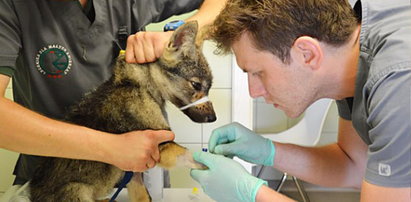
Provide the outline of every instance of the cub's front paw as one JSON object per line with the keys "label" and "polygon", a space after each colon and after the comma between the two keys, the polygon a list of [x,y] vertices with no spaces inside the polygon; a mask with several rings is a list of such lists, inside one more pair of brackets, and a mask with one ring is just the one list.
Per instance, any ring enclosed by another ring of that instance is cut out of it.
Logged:
{"label": "cub's front paw", "polygon": [[195,161],[192,156],[192,153],[187,149],[179,145],[174,142],[167,142],[167,143],[160,145],[160,162],[157,164],[161,167],[168,169],[170,169],[174,167],[183,166],[188,168],[201,169],[208,169],[207,167],[200,163]]}
{"label": "cub's front paw", "polygon": [[203,164],[198,162],[193,159],[192,154],[191,152],[187,150],[188,151],[184,154],[178,157],[178,162],[181,162],[182,166],[184,166],[193,169],[199,169],[204,170],[209,168]]}

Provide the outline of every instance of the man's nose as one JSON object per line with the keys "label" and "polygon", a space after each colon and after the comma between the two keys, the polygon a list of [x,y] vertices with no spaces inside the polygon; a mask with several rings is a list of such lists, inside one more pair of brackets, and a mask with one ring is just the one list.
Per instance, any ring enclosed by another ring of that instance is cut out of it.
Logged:
{"label": "man's nose", "polygon": [[266,91],[262,82],[260,79],[256,78],[250,74],[248,74],[248,81],[249,89],[249,93],[252,98],[257,98],[263,96],[266,92]]}

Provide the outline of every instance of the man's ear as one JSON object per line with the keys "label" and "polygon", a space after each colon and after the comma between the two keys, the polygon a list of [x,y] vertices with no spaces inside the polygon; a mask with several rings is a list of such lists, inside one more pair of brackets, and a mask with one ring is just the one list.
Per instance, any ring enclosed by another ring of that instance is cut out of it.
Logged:
{"label": "man's ear", "polygon": [[318,40],[308,36],[301,36],[296,39],[291,49],[291,53],[293,60],[297,60],[302,65],[310,67],[311,69],[315,69],[319,68],[323,58],[323,50]]}

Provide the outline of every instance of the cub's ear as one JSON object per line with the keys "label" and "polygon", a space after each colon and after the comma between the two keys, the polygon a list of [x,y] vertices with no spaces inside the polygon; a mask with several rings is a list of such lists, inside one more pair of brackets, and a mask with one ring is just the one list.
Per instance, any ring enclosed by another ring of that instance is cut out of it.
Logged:
{"label": "cub's ear", "polygon": [[198,25],[197,21],[189,21],[178,28],[173,34],[168,45],[169,48],[174,48],[178,50],[183,50],[190,47],[194,46],[197,33],[198,29]]}
{"label": "cub's ear", "polygon": [[202,50],[202,46],[205,40],[206,40],[210,39],[210,35],[211,25],[209,24],[210,25],[206,25],[199,29],[197,34],[196,41],[196,45],[199,50]]}
{"label": "cub's ear", "polygon": [[165,50],[165,54],[169,54],[167,55],[176,58],[176,57],[185,56],[192,58],[196,56],[196,47],[195,45],[196,37],[198,29],[198,25],[197,21],[190,21],[181,26],[176,30],[174,32],[170,39],[170,41],[168,45]]}

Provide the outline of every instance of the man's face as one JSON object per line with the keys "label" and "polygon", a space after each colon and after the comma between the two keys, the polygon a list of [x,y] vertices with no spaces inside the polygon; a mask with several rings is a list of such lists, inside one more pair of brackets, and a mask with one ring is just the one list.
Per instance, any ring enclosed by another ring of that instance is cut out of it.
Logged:
{"label": "man's face", "polygon": [[267,51],[261,51],[257,50],[251,40],[252,40],[246,32],[233,44],[232,48],[236,57],[237,62],[240,68],[248,74],[249,93],[252,98],[263,97],[266,103],[275,105],[274,107],[281,109],[290,117],[297,117],[304,112],[307,107],[314,101],[316,89],[312,78],[312,74],[308,69],[303,67],[296,62],[291,61],[291,64],[284,64],[278,57]]}

